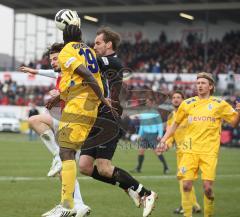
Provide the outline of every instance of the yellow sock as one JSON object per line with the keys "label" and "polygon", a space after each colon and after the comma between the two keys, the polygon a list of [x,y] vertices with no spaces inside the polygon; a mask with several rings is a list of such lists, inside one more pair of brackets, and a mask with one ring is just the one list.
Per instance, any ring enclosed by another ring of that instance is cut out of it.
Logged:
{"label": "yellow sock", "polygon": [[184,217],[192,217],[192,203],[191,192],[184,192],[183,190],[182,205],[184,212]]}
{"label": "yellow sock", "polygon": [[62,195],[61,202],[64,207],[72,209],[74,207],[73,194],[75,185],[76,175],[76,164],[75,160],[68,160],[62,162]]}
{"label": "yellow sock", "polygon": [[205,195],[204,193],[204,217],[211,217],[213,216],[214,208],[214,199],[208,199]]}
{"label": "yellow sock", "polygon": [[193,207],[194,206],[198,208],[200,208],[200,206],[198,202],[197,201],[195,190],[194,186],[192,186],[191,196],[192,200]]}
{"label": "yellow sock", "polygon": [[[179,180],[179,188],[181,196],[181,202],[183,199],[183,181],[181,180]],[[181,203],[182,205],[182,202]]]}

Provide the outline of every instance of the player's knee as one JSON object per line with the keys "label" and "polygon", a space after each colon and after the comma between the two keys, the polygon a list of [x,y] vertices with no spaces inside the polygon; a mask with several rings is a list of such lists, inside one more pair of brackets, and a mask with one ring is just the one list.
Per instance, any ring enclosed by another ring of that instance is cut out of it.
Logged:
{"label": "player's knee", "polygon": [[213,190],[211,185],[204,185],[204,192],[207,198],[212,199],[213,197]]}
{"label": "player's knee", "polygon": [[98,163],[97,167],[98,173],[102,176],[107,177],[111,177],[112,176],[112,172],[110,168],[104,164],[100,164],[100,166]]}
{"label": "player's knee", "polygon": [[101,168],[99,169],[98,170],[99,174],[102,176],[107,177],[111,177],[112,175],[108,169],[106,168]]}
{"label": "player's knee", "polygon": [[80,173],[87,176],[91,176],[92,174],[92,170],[93,170],[92,166],[84,164],[81,164],[80,162],[79,167]]}
{"label": "player's knee", "polygon": [[192,189],[192,183],[190,182],[187,182],[183,183],[183,191],[186,192],[190,192]]}
{"label": "player's knee", "polygon": [[29,117],[28,122],[29,126],[32,128],[34,128],[35,125],[36,127],[36,123],[37,125],[39,121],[38,116],[39,115],[37,115]]}
{"label": "player's knee", "polygon": [[60,150],[60,157],[62,161],[71,160],[75,160],[75,156],[76,152],[74,149],[64,148],[61,147]]}

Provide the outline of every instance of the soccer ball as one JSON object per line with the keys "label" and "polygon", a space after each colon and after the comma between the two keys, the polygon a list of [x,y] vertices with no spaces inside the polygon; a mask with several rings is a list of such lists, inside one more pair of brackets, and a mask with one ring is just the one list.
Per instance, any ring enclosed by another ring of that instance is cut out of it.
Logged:
{"label": "soccer ball", "polygon": [[80,29],[81,24],[81,20],[76,11],[74,11],[67,9],[63,9],[59,11],[58,11],[55,16],[55,22],[56,26],[59,30],[63,31],[66,25],[77,25]]}

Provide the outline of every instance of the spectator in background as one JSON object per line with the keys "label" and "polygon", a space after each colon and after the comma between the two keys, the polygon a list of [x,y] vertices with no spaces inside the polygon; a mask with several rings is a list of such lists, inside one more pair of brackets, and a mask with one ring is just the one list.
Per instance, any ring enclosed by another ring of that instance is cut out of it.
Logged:
{"label": "spectator in background", "polygon": [[154,73],[160,73],[160,65],[159,61],[153,61],[152,69],[151,72]]}
{"label": "spectator in background", "polygon": [[160,43],[164,43],[168,40],[167,39],[166,35],[164,31],[161,31],[161,33],[159,37],[159,38]]}
{"label": "spectator in background", "polygon": [[234,72],[230,70],[228,73],[227,78],[226,76],[227,86],[227,90],[229,91],[229,95],[233,95],[233,94],[235,90],[235,83]]}
{"label": "spectator in background", "polygon": [[177,72],[177,75],[175,79],[175,81],[182,81],[182,79],[179,72],[178,74]]}
{"label": "spectator in background", "polygon": [[159,81],[160,85],[166,83],[166,81],[163,75],[162,75]]}
{"label": "spectator in background", "polygon": [[239,127],[237,128],[230,129],[232,130],[232,145],[235,147],[240,147],[240,128]]}
{"label": "spectator in background", "polygon": [[[37,109],[35,104],[33,103],[30,104],[31,108],[29,111],[28,115],[29,119],[31,116],[38,115],[39,113],[38,109]],[[38,139],[37,138],[37,136],[35,132],[34,132],[32,128],[29,128],[29,139],[30,141]]]}
{"label": "spectator in background", "polygon": [[8,89],[7,96],[10,104],[15,104],[15,99],[16,93],[15,93],[10,89],[9,91]]}

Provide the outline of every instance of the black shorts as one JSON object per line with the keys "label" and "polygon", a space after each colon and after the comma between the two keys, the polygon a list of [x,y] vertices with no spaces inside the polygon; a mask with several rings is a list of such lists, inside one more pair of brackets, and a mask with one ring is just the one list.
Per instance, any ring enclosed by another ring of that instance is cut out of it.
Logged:
{"label": "black shorts", "polygon": [[99,115],[87,139],[84,144],[81,148],[81,154],[79,155],[87,155],[92,157],[95,159],[101,158],[111,160],[115,152],[117,145],[118,141],[122,134],[121,130],[111,113],[104,113]]}

